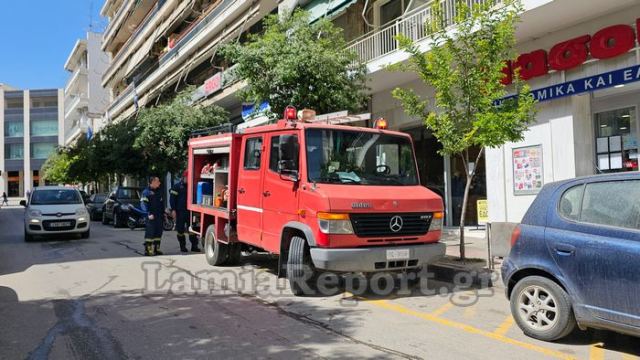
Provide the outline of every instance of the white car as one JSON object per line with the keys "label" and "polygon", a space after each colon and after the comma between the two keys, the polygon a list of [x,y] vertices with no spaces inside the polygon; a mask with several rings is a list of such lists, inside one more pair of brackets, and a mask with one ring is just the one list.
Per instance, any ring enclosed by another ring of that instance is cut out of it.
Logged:
{"label": "white car", "polygon": [[80,192],[75,189],[56,186],[47,186],[43,187],[36,187],[31,193],[29,202],[21,201],[21,205],[26,206],[24,230],[25,241],[31,241],[35,235],[63,234],[81,234],[81,238],[88,238],[90,234],[90,219]]}

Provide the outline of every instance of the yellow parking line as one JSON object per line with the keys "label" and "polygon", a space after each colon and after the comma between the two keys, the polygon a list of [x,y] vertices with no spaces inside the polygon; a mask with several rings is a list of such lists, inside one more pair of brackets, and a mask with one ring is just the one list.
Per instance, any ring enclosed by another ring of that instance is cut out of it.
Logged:
{"label": "yellow parking line", "polygon": [[420,318],[424,320],[460,330],[472,334],[478,335],[507,344],[530,350],[549,356],[561,359],[574,359],[576,358],[562,352],[536,345],[513,339],[465,324],[445,319],[428,313],[424,313],[409,309],[399,305],[393,304],[385,300],[377,300],[369,301],[362,299],[366,302],[375,306],[399,313]]}
{"label": "yellow parking line", "polygon": [[622,355],[622,359],[625,360],[636,360],[640,359],[640,357],[630,354],[626,354],[626,353]]}
{"label": "yellow parking line", "polygon": [[590,360],[603,360],[605,357],[605,353],[603,347],[602,349],[603,343],[596,343],[598,344],[593,344],[590,348],[589,356]]}
{"label": "yellow parking line", "polygon": [[502,336],[506,335],[506,334],[513,325],[515,321],[511,315],[509,315],[503,322],[494,332],[494,334]]}
{"label": "yellow parking line", "polygon": [[431,315],[436,316],[440,316],[442,315],[449,310],[454,306],[451,302],[448,302],[442,306],[431,313]]}

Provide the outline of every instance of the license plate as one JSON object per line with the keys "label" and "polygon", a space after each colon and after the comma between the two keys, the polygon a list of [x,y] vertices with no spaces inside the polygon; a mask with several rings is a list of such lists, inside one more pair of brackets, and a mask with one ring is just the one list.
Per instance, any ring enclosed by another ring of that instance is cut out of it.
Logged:
{"label": "license plate", "polygon": [[387,260],[404,260],[409,259],[410,255],[410,249],[395,249],[391,250],[387,250],[386,255]]}
{"label": "license plate", "polygon": [[53,223],[50,223],[49,227],[66,227],[71,226],[71,222],[57,222]]}

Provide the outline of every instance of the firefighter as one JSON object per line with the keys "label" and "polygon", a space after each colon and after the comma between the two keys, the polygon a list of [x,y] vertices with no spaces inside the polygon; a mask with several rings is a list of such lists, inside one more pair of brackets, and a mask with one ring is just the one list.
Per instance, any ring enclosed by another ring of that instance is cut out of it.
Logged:
{"label": "firefighter", "polygon": [[170,192],[170,206],[172,210],[172,215],[176,222],[176,230],[181,252],[188,252],[186,245],[186,236],[188,233],[191,246],[191,252],[200,252],[198,245],[198,240],[194,234],[189,233],[188,229],[189,223],[189,213],[187,209],[187,182],[188,172],[185,170],[180,181],[173,186]]}
{"label": "firefighter", "polygon": [[160,250],[160,245],[163,229],[163,219],[164,211],[162,193],[160,189],[161,182],[158,176],[151,176],[149,179],[149,186],[143,191],[141,199],[141,206],[142,210],[147,212],[147,216],[145,234],[145,256],[163,255],[163,254]]}

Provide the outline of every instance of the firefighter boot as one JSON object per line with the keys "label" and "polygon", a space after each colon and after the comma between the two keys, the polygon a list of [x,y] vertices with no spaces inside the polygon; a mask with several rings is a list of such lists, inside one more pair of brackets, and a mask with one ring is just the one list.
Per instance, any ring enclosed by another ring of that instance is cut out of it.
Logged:
{"label": "firefighter boot", "polygon": [[188,250],[186,246],[186,240],[184,234],[178,234],[177,236],[179,243],[180,247],[180,251],[184,253],[188,252]]}
{"label": "firefighter boot", "polygon": [[157,240],[153,242],[153,245],[154,255],[163,255],[163,253],[164,252],[160,251],[160,241]]}
{"label": "firefighter boot", "polygon": [[189,240],[190,238],[191,246],[191,251],[194,252],[201,252],[201,251],[198,246],[198,240],[196,236],[190,235]]}
{"label": "firefighter boot", "polygon": [[152,256],[154,255],[153,250],[153,243],[149,241],[146,241],[144,244],[145,251],[144,254],[146,256]]}

